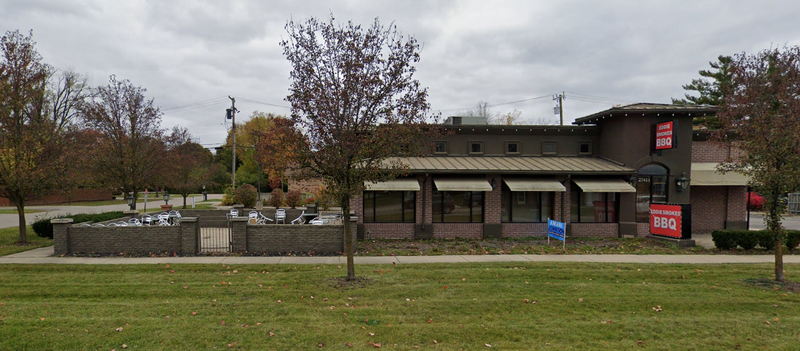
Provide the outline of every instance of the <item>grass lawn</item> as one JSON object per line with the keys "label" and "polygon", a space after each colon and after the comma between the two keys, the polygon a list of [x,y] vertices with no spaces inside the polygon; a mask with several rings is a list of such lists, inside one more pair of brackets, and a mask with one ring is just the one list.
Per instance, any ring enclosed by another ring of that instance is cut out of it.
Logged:
{"label": "grass lawn", "polygon": [[[364,285],[347,288],[336,287],[334,278],[343,274],[343,267],[334,265],[229,266],[217,265],[2,265],[0,271],[0,349],[19,350],[114,349],[147,350],[226,349],[308,350],[313,349],[393,349],[479,350],[484,349],[517,350],[618,350],[622,349],[683,350],[733,349],[756,350],[796,350],[800,341],[800,293],[750,286],[743,280],[770,276],[771,265],[659,265],[550,263],[501,263],[495,264],[462,264],[357,266],[357,273],[369,279]],[[798,279],[798,265],[788,265],[788,279]]]}
{"label": "grass lawn", "polygon": [[711,250],[700,247],[686,248],[680,248],[676,244],[664,241],[644,238],[580,238],[568,239],[565,252],[560,241],[552,240],[549,246],[545,237],[527,237],[525,238],[505,238],[476,240],[472,239],[395,240],[369,240],[359,241],[356,246],[357,254],[363,256],[405,256],[428,255],[460,255],[483,254],[690,254],[695,253],[704,254],[719,253],[719,250]]}
{"label": "grass lawn", "polygon": [[[52,240],[50,239],[40,237],[32,230],[31,226],[27,226],[27,236],[30,244],[25,246],[20,246],[16,244],[19,235],[18,227],[0,228],[0,256],[2,256],[41,247],[53,245]],[[0,326],[2,323],[2,319],[0,319]]]}
{"label": "grass lawn", "polygon": [[[15,209],[0,209],[0,214],[18,214],[17,210]],[[26,214],[35,213],[44,212],[44,210],[32,209],[27,209],[26,207],[25,212]]]}

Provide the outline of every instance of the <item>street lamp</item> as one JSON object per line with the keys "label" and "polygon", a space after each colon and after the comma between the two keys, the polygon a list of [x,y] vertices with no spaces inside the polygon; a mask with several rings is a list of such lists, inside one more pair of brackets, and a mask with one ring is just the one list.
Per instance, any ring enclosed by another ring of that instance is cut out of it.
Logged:
{"label": "street lamp", "polygon": [[134,199],[132,195],[127,195],[126,199],[127,201],[127,203],[130,209],[133,209],[135,199],[134,201]]}
{"label": "street lamp", "polygon": [[170,198],[170,196],[169,192],[165,191],[163,197],[164,202],[165,200],[165,205],[168,205],[168,202]]}

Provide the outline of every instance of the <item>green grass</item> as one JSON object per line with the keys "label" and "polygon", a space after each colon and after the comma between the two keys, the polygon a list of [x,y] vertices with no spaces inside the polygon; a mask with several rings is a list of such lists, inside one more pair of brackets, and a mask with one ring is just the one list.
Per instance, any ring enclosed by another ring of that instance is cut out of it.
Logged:
{"label": "green grass", "polygon": [[[0,209],[0,214],[18,214],[17,210],[15,209]],[[44,212],[44,210],[32,209],[27,209],[26,207],[25,212],[26,214],[35,213]]]}
{"label": "green grass", "polygon": [[[0,274],[0,349],[18,350],[121,349],[124,343],[131,350],[247,349],[288,350],[311,350],[322,344],[325,349],[374,349],[373,342],[385,349],[481,350],[490,348],[504,350],[729,350],[797,350],[800,323],[800,294],[744,284],[744,279],[769,277],[770,265],[662,265],[547,263],[504,263],[500,264],[462,264],[357,266],[357,273],[369,280],[364,285],[347,288],[335,287],[333,278],[343,275],[343,267],[335,265],[228,266],[218,265],[2,265]],[[798,279],[798,265],[787,265],[789,278]]]}
{"label": "green grass", "polygon": [[505,238],[476,240],[472,239],[393,240],[369,240],[359,241],[356,246],[358,256],[407,256],[430,255],[465,255],[488,254],[708,254],[719,253],[718,250],[705,249],[701,247],[681,248],[670,242],[645,238],[576,238],[567,240],[566,251],[562,247],[561,242],[554,240],[548,245],[546,239],[541,237],[528,237],[524,238]]}
{"label": "green grass", "polygon": [[[53,245],[52,240],[47,238],[42,238],[36,235],[36,233],[32,230],[31,226],[27,226],[27,237],[30,244],[29,245],[21,246],[16,244],[18,240],[19,232],[17,227],[0,228],[0,256],[2,256],[29,250],[36,248]],[[0,325],[2,325],[2,320],[0,317]]]}

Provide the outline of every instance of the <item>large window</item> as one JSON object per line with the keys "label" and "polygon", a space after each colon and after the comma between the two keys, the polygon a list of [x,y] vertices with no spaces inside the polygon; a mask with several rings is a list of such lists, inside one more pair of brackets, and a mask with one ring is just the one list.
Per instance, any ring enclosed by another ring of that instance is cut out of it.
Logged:
{"label": "large window", "polygon": [[577,186],[573,184],[570,195],[571,199],[570,209],[571,213],[571,222],[580,223],[617,223],[617,213],[618,193],[594,192],[595,193],[584,192]]}
{"label": "large window", "polygon": [[504,186],[502,194],[501,212],[502,222],[520,222],[524,223],[539,222],[545,222],[547,218],[552,217],[553,192],[513,192]]}
{"label": "large window", "polygon": [[438,223],[483,223],[484,192],[471,192],[449,191],[445,192],[439,191],[433,191],[433,208],[432,212],[433,216],[433,222]]}
{"label": "large window", "polygon": [[649,205],[652,203],[667,203],[667,198],[668,170],[663,166],[656,164],[649,164],[640,168],[637,173],[636,190],[636,214],[637,222],[644,223],[649,223]]}
{"label": "large window", "polygon": [[414,223],[415,219],[416,193],[412,191],[364,191],[363,204],[364,222],[369,223]]}

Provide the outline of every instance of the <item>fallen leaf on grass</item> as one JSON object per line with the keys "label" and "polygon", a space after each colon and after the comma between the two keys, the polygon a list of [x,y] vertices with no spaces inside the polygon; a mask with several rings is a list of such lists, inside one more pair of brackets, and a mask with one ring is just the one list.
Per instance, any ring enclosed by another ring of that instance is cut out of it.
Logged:
{"label": "fallen leaf on grass", "polygon": [[373,332],[369,332],[368,335],[371,336],[375,336],[375,333]]}
{"label": "fallen leaf on grass", "polygon": [[350,342],[348,342],[344,344],[346,347],[353,347],[353,344]]}
{"label": "fallen leaf on grass", "polygon": [[487,343],[483,345],[486,347],[489,348],[493,347],[492,346],[492,345]]}
{"label": "fallen leaf on grass", "polygon": [[580,302],[584,302],[584,299],[582,298],[578,298],[578,300],[576,301]]}
{"label": "fallen leaf on grass", "polygon": [[663,311],[662,307],[659,305],[652,307],[652,310],[656,312],[660,312]]}
{"label": "fallen leaf on grass", "polygon": [[268,334],[269,337],[272,337],[276,335],[273,331],[269,331]]}
{"label": "fallen leaf on grass", "polygon": [[199,313],[194,311],[192,312],[191,313],[192,316],[195,316]]}
{"label": "fallen leaf on grass", "polygon": [[123,349],[127,349],[128,347],[128,345],[126,344],[122,344],[121,347]]}
{"label": "fallen leaf on grass", "polygon": [[319,348],[323,348],[325,346],[324,343],[318,343],[317,346]]}
{"label": "fallen leaf on grass", "polygon": [[381,348],[382,346],[382,344],[378,343],[371,343],[369,344],[375,348]]}
{"label": "fallen leaf on grass", "polygon": [[121,332],[123,331],[123,327],[118,327],[114,330],[117,332]]}

